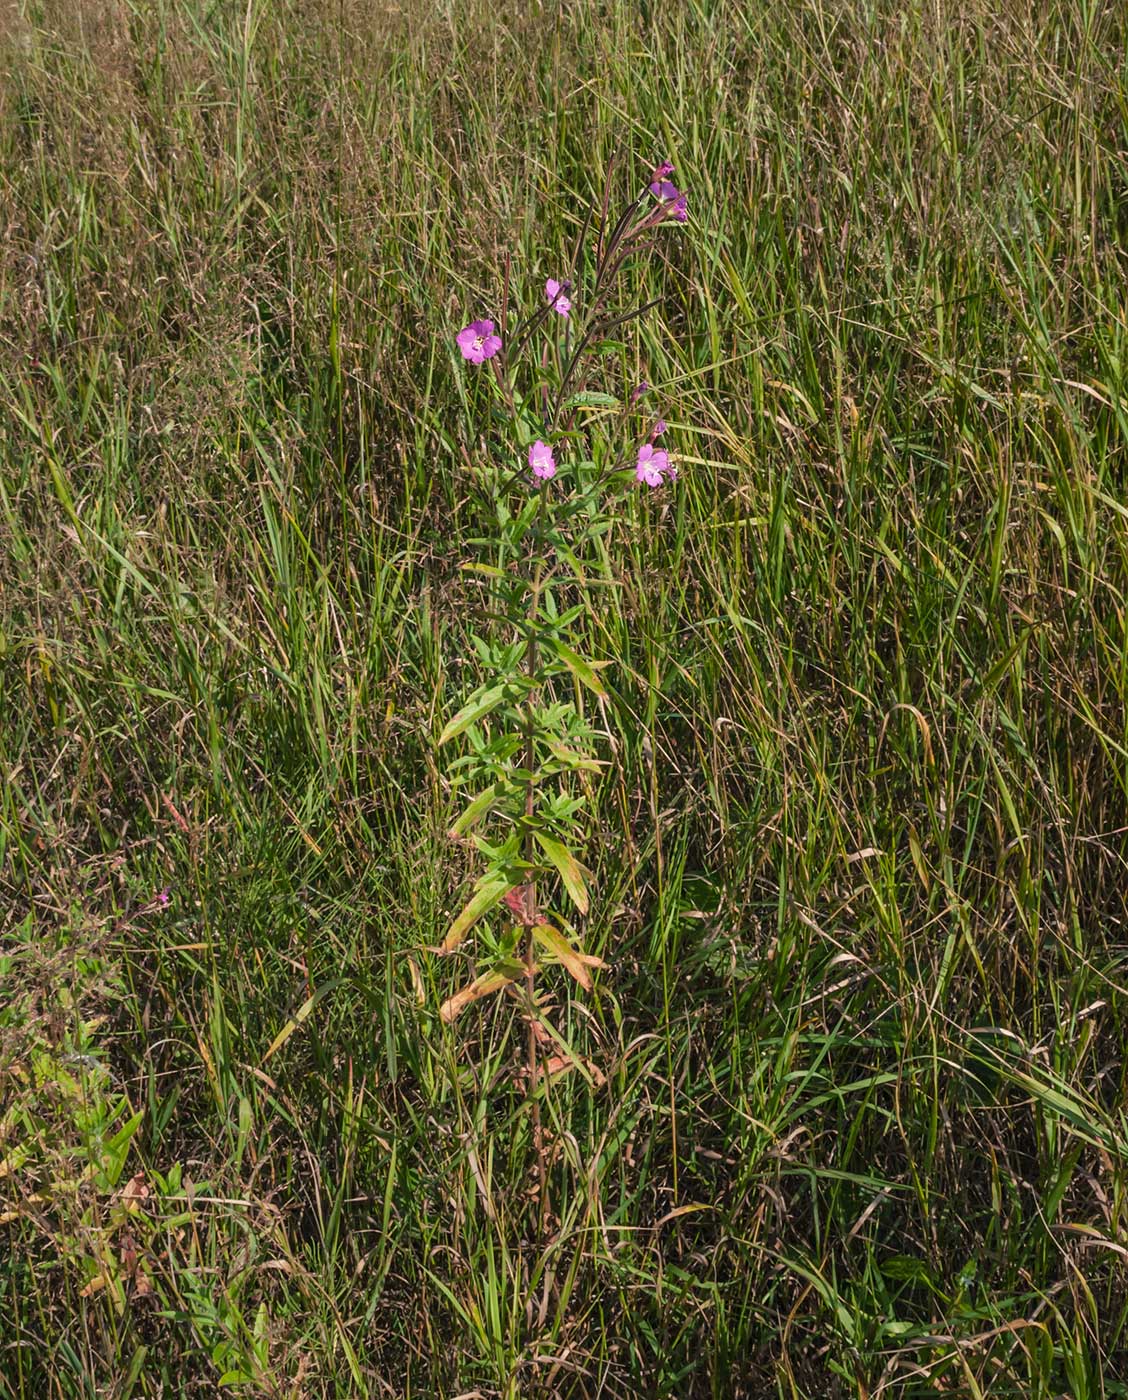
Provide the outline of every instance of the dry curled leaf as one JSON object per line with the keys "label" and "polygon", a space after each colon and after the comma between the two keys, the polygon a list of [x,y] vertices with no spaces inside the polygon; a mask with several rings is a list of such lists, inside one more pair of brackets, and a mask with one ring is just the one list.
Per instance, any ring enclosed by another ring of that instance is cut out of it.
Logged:
{"label": "dry curled leaf", "polygon": [[120,1199],[126,1210],[132,1212],[140,1209],[151,1196],[151,1189],[147,1183],[143,1172],[138,1172],[125,1184],[120,1193]]}

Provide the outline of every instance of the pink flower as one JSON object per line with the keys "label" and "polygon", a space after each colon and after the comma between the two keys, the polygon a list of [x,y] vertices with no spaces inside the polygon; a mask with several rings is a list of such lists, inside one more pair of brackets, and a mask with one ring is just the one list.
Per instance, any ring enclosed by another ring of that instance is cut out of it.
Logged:
{"label": "pink flower", "polygon": [[674,165],[667,160],[661,163],[654,171],[652,177],[653,182],[663,180],[670,175],[674,173]]}
{"label": "pink flower", "polygon": [[663,176],[672,172],[673,167],[668,165],[659,167],[649,188],[652,195],[666,205],[668,213],[679,222],[686,222],[688,218],[687,197],[677,186]]}
{"label": "pink flower", "polygon": [[478,320],[469,324],[458,333],[456,341],[464,358],[477,365],[492,357],[501,349],[502,343],[500,336],[494,334],[494,324],[492,320]]}
{"label": "pink flower", "polygon": [[677,476],[676,468],[671,465],[666,451],[654,448],[650,443],[640,446],[636,470],[636,480],[653,488],[664,484],[667,477],[672,480]]}
{"label": "pink flower", "polygon": [[631,396],[630,403],[632,407],[636,403],[649,391],[650,386],[646,381],[642,381],[634,390]]}
{"label": "pink flower", "polygon": [[664,419],[658,418],[655,423],[651,435],[652,441],[665,433],[667,429],[667,425]]}
{"label": "pink flower", "polygon": [[552,278],[548,278],[545,284],[545,291],[547,299],[559,315],[567,317],[570,311],[572,304],[569,298],[561,288],[561,284]]}
{"label": "pink flower", "polygon": [[539,439],[529,448],[528,459],[534,477],[543,480],[551,479],[556,474],[556,466],[551,447]]}

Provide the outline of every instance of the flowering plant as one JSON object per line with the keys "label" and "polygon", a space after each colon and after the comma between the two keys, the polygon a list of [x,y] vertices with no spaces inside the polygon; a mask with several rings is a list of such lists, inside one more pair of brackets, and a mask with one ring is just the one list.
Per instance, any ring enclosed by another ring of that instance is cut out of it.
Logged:
{"label": "flowering plant", "polygon": [[[613,506],[629,491],[662,489],[678,475],[667,451],[654,445],[667,428],[660,417],[646,431],[642,400],[651,386],[642,383],[625,399],[596,386],[608,335],[636,323],[655,303],[623,307],[614,300],[627,261],[654,249],[661,226],[687,220],[687,196],[669,181],[674,167],[664,162],[616,220],[610,218],[611,169],[598,214],[589,210],[572,255],[573,270],[590,261],[590,292],[571,279],[547,278],[536,309],[512,325],[508,265],[498,320],[475,319],[456,335],[457,348],[475,371],[489,362],[486,380],[518,466],[481,468],[497,530],[490,538],[475,541],[483,556],[469,566],[485,585],[494,632],[472,640],[489,677],[444,727],[440,746],[462,737],[469,750],[448,765],[452,783],[469,797],[449,834],[474,844],[484,864],[470,898],[446,931],[440,952],[451,955],[476,927],[480,954],[477,975],[446,1000],[440,1014],[448,1023],[474,1002],[505,989],[519,1000],[528,1028],[525,1076],[532,1114],[542,1220],[545,1206],[545,1162],[538,1097],[546,1077],[575,1069],[594,1077],[547,1018],[547,1002],[536,990],[540,963],[559,963],[585,989],[592,988],[591,971],[606,964],[585,949],[564,907],[551,907],[544,897],[551,883],[563,890],[569,912],[588,914],[592,876],[581,860],[586,781],[602,766],[584,708],[586,695],[601,705],[607,694],[600,672],[607,664],[583,657],[572,629],[585,610],[582,557],[610,529]],[[594,227],[594,251],[584,247]]]}

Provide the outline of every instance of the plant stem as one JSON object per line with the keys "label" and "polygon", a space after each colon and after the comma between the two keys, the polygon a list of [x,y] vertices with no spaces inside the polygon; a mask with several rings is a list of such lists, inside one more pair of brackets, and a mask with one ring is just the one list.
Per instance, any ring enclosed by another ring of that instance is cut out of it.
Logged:
{"label": "plant stem", "polygon": [[[535,1013],[535,975],[533,926],[536,916],[536,882],[531,873],[526,886],[526,925],[525,972],[528,1020],[527,1060],[528,1082],[532,1114],[532,1133],[536,1159],[537,1237],[542,1235],[547,1214],[547,1177],[540,1108],[537,1096],[539,1069]],[[531,868],[534,862],[535,852],[532,824],[535,807],[535,796],[532,775],[535,770],[535,729],[534,692],[530,691],[526,711],[524,762],[530,776],[526,792],[526,817],[525,858]],[[525,654],[526,672],[531,681],[536,677],[538,661],[536,623],[544,560],[538,557],[532,588],[527,618],[529,643]],[[546,487],[542,481],[536,523],[532,536],[536,538],[546,499]]]}

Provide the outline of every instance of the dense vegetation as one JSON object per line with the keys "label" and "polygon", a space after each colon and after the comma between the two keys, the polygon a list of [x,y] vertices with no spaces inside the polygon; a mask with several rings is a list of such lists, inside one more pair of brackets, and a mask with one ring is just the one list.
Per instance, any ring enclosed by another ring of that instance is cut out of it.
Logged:
{"label": "dense vegetation", "polygon": [[[510,0],[21,0],[0,18],[0,1398],[246,1396],[979,1396],[1085,1400],[1128,1394],[1128,601],[1128,15],[1118,0],[869,0],[514,3]],[[551,978],[557,1024],[591,1069],[560,1076],[542,1095],[552,1215],[536,1222],[520,1004],[497,996],[445,1025],[438,1008],[473,969],[473,944],[444,959],[433,951],[468,891],[472,862],[445,834],[460,806],[435,741],[482,675],[469,632],[488,630],[462,566],[489,525],[471,468],[512,448],[481,425],[453,335],[497,298],[508,257],[515,296],[530,305],[566,257],[614,155],[620,199],[668,155],[690,197],[690,223],[635,280],[661,303],[608,365],[626,395],[641,378],[658,386],[680,479],[619,519],[581,626],[610,694],[591,714],[610,764],[588,783],[589,947],[608,963],[585,994]]]}

